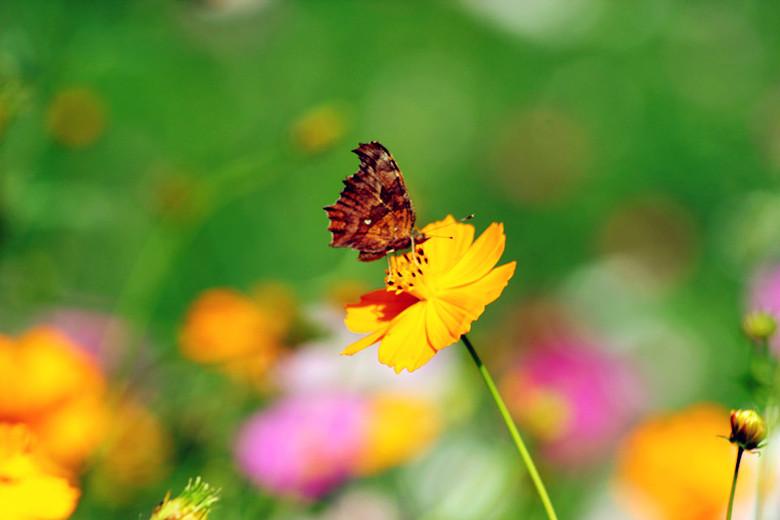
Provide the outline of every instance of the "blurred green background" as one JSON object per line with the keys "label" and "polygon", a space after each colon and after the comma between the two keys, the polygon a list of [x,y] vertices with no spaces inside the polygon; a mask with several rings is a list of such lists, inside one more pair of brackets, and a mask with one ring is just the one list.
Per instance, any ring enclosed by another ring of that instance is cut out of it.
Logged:
{"label": "blurred green background", "polygon": [[[206,288],[221,286],[247,291],[260,279],[286,282],[303,304],[320,301],[339,280],[359,280],[368,288],[381,286],[385,263],[358,264],[355,252],[330,248],[324,206],[332,204],[359,161],[350,151],[360,142],[379,140],[391,151],[403,171],[421,226],[450,214],[458,218],[474,212],[478,233],[493,221],[505,222],[508,243],[503,261],[518,260],[517,272],[503,295],[473,329],[490,367],[490,341],[506,331],[517,306],[537,298],[555,298],[574,308],[589,327],[635,346],[629,352],[647,368],[654,405],[671,407],[707,399],[735,408],[749,399],[739,382],[746,351],[738,327],[753,270],[780,254],[780,3],[756,1],[699,2],[591,0],[335,2],[263,0],[141,1],[55,1],[3,0],[0,4],[0,331],[15,336],[36,323],[42,309],[77,306],[118,315],[154,344],[156,360],[176,357],[176,335],[189,304]],[[114,518],[136,518],[171,488],[200,472],[206,454],[180,446],[176,471],[136,503],[113,510],[92,500],[87,487],[75,518],[96,518],[110,510]],[[257,518],[267,502],[253,507],[249,485],[229,492],[234,505],[224,505],[219,518]],[[555,494],[574,518],[584,499],[563,484]],[[163,384],[156,402],[196,399],[166,394]]]}

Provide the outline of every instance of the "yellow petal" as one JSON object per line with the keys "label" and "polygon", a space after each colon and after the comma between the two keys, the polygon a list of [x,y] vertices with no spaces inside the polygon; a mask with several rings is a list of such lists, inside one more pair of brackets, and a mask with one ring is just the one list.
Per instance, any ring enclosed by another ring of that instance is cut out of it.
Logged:
{"label": "yellow petal", "polygon": [[[448,301],[436,298],[438,299],[430,301],[431,315],[428,320],[428,327],[429,339],[434,347],[439,350],[459,340],[461,335],[469,332],[472,323],[477,316],[472,312],[467,311],[463,308]],[[432,334],[438,329],[438,337]],[[439,338],[434,341],[434,337]]]}
{"label": "yellow petal", "polygon": [[355,342],[344,349],[341,353],[341,355],[352,355],[380,341],[385,335],[389,325],[388,325]]}
{"label": "yellow petal", "polygon": [[354,332],[363,333],[372,332],[386,325],[405,309],[419,300],[406,293],[396,294],[383,289],[378,289],[362,296],[359,303],[346,305],[347,315],[345,319],[346,326]]}
{"label": "yellow petal", "polygon": [[453,266],[462,255],[466,252],[473,241],[474,233],[474,227],[470,225],[456,222],[453,216],[449,215],[442,221],[434,222],[424,227],[421,232],[432,235],[424,244],[425,254],[429,261],[427,270],[431,275],[445,272]]}
{"label": "yellow petal", "polygon": [[465,287],[458,288],[451,290],[454,292],[467,292],[472,296],[478,299],[483,306],[493,302],[499,297],[513,275],[516,267],[516,262],[512,261],[494,269],[487,275]]}
{"label": "yellow petal", "polygon": [[408,308],[393,321],[379,348],[379,362],[394,367],[396,373],[400,373],[405,367],[410,373],[425,364],[436,352],[428,343],[425,327],[426,305],[422,301]]}
{"label": "yellow petal", "polygon": [[76,506],[80,493],[78,489],[71,487],[67,480],[63,478],[42,474],[24,479],[21,483],[0,484],[0,504],[3,504],[3,518],[18,520],[64,520],[70,517]]}
{"label": "yellow petal", "polygon": [[[439,305],[436,310],[448,309],[453,316],[451,324],[457,324],[460,319],[461,335],[470,330],[470,323],[477,319],[484,311],[486,305],[496,300],[515,272],[516,262],[511,262],[493,270],[486,276],[468,285],[444,291],[437,296],[441,303],[452,305],[454,309]],[[468,320],[468,327],[464,322]]]}
{"label": "yellow petal", "polygon": [[485,276],[498,262],[505,249],[505,237],[502,223],[492,223],[480,236],[453,267],[439,281],[441,287],[456,287],[469,284]]}
{"label": "yellow petal", "polygon": [[0,423],[0,507],[3,519],[14,520],[63,520],[69,517],[75,508],[80,493],[78,489],[71,487],[67,479],[54,472],[49,462],[44,459],[36,448],[33,435],[27,426]]}
{"label": "yellow petal", "polygon": [[496,300],[504,289],[515,271],[516,262],[511,262],[494,269],[486,276],[469,285],[441,292],[431,303],[437,314],[438,318],[456,341],[463,335],[471,330],[471,324],[482,315],[487,304]]}

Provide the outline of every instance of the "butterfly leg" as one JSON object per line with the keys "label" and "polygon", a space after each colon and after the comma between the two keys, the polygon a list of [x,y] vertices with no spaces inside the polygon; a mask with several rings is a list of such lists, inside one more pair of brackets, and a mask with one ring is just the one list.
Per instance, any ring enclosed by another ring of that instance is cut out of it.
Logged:
{"label": "butterfly leg", "polygon": [[416,250],[414,233],[410,238],[411,244],[411,252],[412,258],[414,262],[418,269],[418,271],[421,267],[420,264],[418,260],[418,255]]}
{"label": "butterfly leg", "polygon": [[391,278],[394,274],[394,272],[391,260],[391,255],[394,257],[392,254],[396,251],[392,250],[388,250],[386,254],[386,258],[388,263],[388,267],[387,274],[391,276]]}

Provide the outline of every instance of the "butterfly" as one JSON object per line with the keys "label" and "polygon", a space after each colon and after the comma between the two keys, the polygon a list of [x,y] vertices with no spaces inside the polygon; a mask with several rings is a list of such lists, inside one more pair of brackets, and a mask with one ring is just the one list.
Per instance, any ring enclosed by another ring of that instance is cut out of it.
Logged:
{"label": "butterfly", "polygon": [[340,198],[332,205],[322,208],[327,212],[330,222],[328,229],[332,234],[331,247],[348,247],[359,251],[358,260],[366,262],[377,260],[391,252],[407,249],[429,238],[415,229],[415,212],[400,171],[390,152],[380,142],[374,141],[367,144],[362,143],[353,151],[360,159],[360,166],[358,171],[343,181],[345,187],[340,194]]}

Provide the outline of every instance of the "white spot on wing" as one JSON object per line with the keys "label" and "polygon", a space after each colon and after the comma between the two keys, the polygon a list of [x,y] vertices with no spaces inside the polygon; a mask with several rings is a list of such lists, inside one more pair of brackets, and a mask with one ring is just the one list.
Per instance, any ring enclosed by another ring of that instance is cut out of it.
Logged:
{"label": "white spot on wing", "polygon": [[370,225],[372,222],[372,220],[370,219],[364,219],[363,221],[365,225]]}

